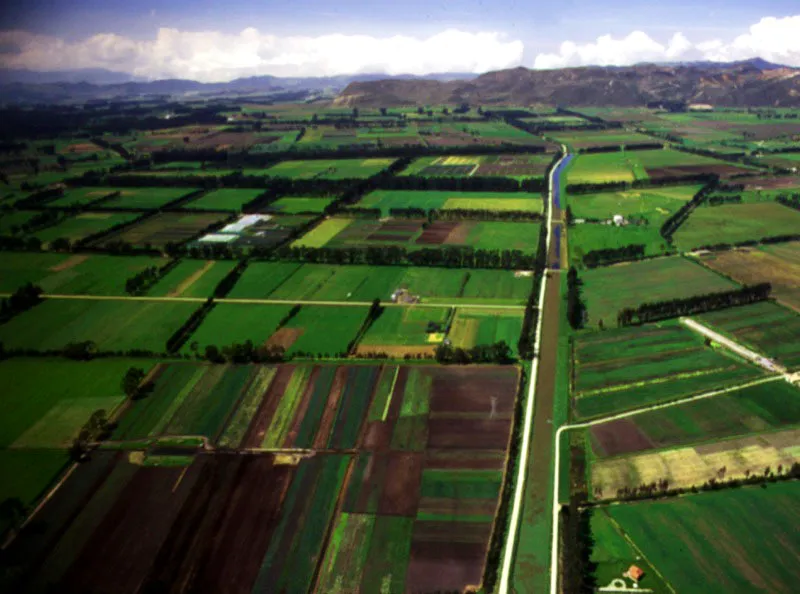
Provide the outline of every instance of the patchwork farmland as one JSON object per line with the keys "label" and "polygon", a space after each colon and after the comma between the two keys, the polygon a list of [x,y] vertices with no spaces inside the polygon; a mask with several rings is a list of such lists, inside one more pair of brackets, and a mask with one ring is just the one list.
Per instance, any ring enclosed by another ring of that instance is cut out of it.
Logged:
{"label": "patchwork farmland", "polygon": [[[113,584],[125,590],[128,582],[153,583],[169,571],[189,576],[196,560],[212,552],[218,539],[230,543],[204,571],[210,572],[204,581],[237,575],[227,586],[243,592],[269,583],[325,591],[331,581],[366,591],[385,582],[402,591],[458,590],[480,583],[500,494],[519,376],[513,368],[452,369],[433,367],[304,365],[207,367],[183,363],[160,365],[153,374],[155,390],[148,398],[132,404],[108,444],[193,435],[208,438],[220,450],[165,456],[157,448],[140,456],[124,450],[99,452],[70,479],[72,488],[90,499],[83,511],[76,509],[76,500],[59,491],[40,513],[58,520],[43,533],[30,536],[29,545],[44,553],[33,580],[91,591]],[[127,530],[145,527],[146,538],[125,549],[107,546],[116,540],[118,530]],[[187,529],[209,536],[188,547],[179,545]],[[143,493],[150,493],[133,514],[122,512]],[[247,456],[225,453],[229,447],[254,452]],[[260,491],[266,487],[272,495],[264,498]],[[62,549],[72,542],[68,558]]]}
{"label": "patchwork farmland", "polygon": [[[797,177],[793,152],[796,109],[770,107],[670,113],[665,109],[531,105],[365,105],[361,96],[341,101],[286,89],[261,96],[210,92],[191,99],[138,96],[101,105],[38,106],[7,123],[32,132],[0,146],[0,300],[0,376],[4,413],[0,421],[0,591],[88,594],[176,592],[497,593],[596,591],[795,591],[800,545],[793,534],[800,434]],[[119,109],[129,131],[107,128]],[[71,129],[46,138],[48,121]]]}

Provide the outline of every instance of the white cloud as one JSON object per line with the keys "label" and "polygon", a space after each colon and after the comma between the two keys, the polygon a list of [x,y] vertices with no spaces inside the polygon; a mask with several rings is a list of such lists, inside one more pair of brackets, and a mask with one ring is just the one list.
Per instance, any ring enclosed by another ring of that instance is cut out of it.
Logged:
{"label": "white cloud", "polygon": [[353,73],[422,74],[437,72],[482,72],[516,66],[522,62],[523,44],[518,40],[510,40],[495,32],[472,33],[451,29],[423,39],[406,36],[396,36],[379,38],[365,35],[279,36],[264,34],[251,27],[234,36],[215,32],[188,32],[162,27],[153,40],[138,41],[114,34],[99,34],[77,42],[67,42],[57,38],[18,31],[0,32],[0,47],[17,50],[0,54],[0,65],[6,68],[26,68],[36,70],[53,70],[83,68],[108,68],[150,78],[180,77],[206,81],[222,81],[244,76],[267,74],[282,76],[316,76]]}
{"label": "white cloud", "polygon": [[562,43],[558,53],[541,53],[534,59],[534,68],[555,68],[591,65],[627,65],[644,62],[656,62],[690,60],[732,61],[758,57],[774,62],[794,66],[800,66],[800,15],[780,18],[766,17],[750,27],[747,33],[742,34],[728,42],[717,39],[707,40],[693,43],[682,33],[676,32],[666,44],[660,43],[641,31],[634,31],[625,37],[617,39],[609,35],[601,36],[594,42],[580,44],[570,41]]}

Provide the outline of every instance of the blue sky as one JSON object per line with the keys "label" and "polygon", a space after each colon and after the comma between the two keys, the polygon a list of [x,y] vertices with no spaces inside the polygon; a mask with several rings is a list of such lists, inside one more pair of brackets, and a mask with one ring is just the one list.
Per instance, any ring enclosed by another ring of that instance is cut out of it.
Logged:
{"label": "blue sky", "polygon": [[[793,38],[800,38],[800,20],[786,20],[800,14],[798,0],[761,0],[757,2],[706,1],[632,2],[621,0],[565,0],[558,2],[503,0],[409,0],[386,2],[359,0],[210,1],[206,0],[137,1],[102,0],[28,0],[0,8],[0,31],[17,31],[2,38],[0,61],[4,66],[61,69],[70,67],[106,67],[153,76],[169,75],[168,69],[187,69],[197,76],[202,64],[186,55],[169,66],[157,65],[169,47],[178,52],[180,34],[212,34],[205,45],[196,35],[188,45],[212,64],[201,77],[223,78],[246,72],[286,74],[296,65],[298,73],[330,73],[336,70],[379,68],[389,71],[417,66],[415,61],[398,59],[396,65],[386,64],[393,54],[419,53],[420,67],[493,68],[514,65],[549,67],[666,59],[738,59],[749,52],[800,65],[800,48]],[[342,39],[331,35],[348,36],[354,45],[343,53],[340,68],[334,55],[342,46]],[[401,35],[408,45],[386,42],[380,45],[369,40],[385,40]],[[260,42],[249,32],[244,43],[240,34],[248,28],[257,32]],[[428,59],[432,48],[449,59]],[[449,31],[458,31],[462,36],[435,37]],[[356,48],[354,35],[363,37]],[[229,55],[223,55],[226,47],[234,48]],[[209,60],[207,48],[214,49]]]}

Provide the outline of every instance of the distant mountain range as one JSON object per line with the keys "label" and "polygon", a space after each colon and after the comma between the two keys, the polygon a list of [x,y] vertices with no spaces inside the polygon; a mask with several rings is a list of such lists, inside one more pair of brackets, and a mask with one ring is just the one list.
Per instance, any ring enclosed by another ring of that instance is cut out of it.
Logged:
{"label": "distant mountain range", "polygon": [[374,74],[342,75],[326,77],[276,77],[267,75],[235,79],[229,82],[205,83],[183,79],[170,79],[147,81],[128,74],[100,69],[89,69],[54,72],[39,72],[27,70],[0,69],[0,102],[11,103],[38,103],[77,100],[106,99],[150,95],[161,95],[178,96],[190,94],[218,95],[223,94],[256,94],[305,91],[312,92],[327,92],[334,94],[353,82],[365,82],[389,79],[396,80],[422,80],[437,81],[470,80],[478,75],[469,73],[438,73],[421,76]]}
{"label": "distant mountain range", "polygon": [[207,83],[181,79],[145,81],[124,73],[95,69],[54,72],[36,72],[24,70],[0,70],[0,103],[40,103],[154,96],[181,97],[195,95],[209,96],[275,94],[324,94],[335,99],[336,105],[381,107],[397,105],[424,105],[467,102],[473,105],[534,104],[601,106],[638,106],[661,103],[705,103],[722,106],[800,106],[800,70],[757,59],[730,63],[705,62],[637,65],[626,67],[587,67],[546,70],[532,70],[522,67],[479,75],[464,73],[444,73],[421,76],[405,75],[366,74],[295,78],[267,76],[241,78],[227,82]]}
{"label": "distant mountain range", "polygon": [[800,106],[800,69],[777,65],[757,58],[750,60],[730,63],[642,64],[626,67],[586,67],[545,70],[532,70],[521,67],[487,73],[468,81],[383,80],[351,83],[338,96],[334,103],[343,106],[376,106],[468,103],[473,105],[534,104],[597,106],[638,106],[669,103],[696,103],[723,106]]}

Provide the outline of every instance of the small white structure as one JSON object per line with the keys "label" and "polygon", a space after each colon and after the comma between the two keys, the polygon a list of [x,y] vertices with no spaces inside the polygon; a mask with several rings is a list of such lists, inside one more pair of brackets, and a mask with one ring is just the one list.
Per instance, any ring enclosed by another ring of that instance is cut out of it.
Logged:
{"label": "small white structure", "polygon": [[622,215],[618,214],[617,214],[613,216],[613,221],[614,225],[618,226],[622,226],[626,223],[625,219]]}

